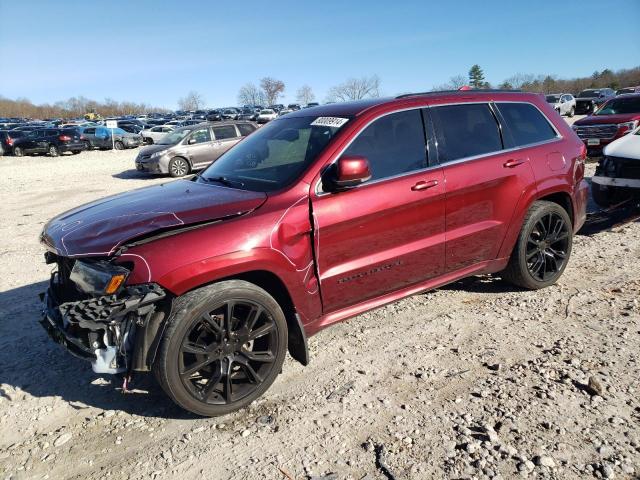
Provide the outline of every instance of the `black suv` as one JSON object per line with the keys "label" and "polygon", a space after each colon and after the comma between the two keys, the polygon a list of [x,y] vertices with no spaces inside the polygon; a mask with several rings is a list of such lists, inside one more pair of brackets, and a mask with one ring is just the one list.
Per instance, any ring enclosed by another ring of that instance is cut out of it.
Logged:
{"label": "black suv", "polygon": [[614,90],[610,88],[602,88],[598,89],[586,89],[580,92],[576,98],[575,114],[591,114],[601,105],[611,98],[615,97],[616,94]]}
{"label": "black suv", "polygon": [[13,142],[19,138],[23,137],[28,133],[23,131],[5,130],[0,130],[0,156],[6,155],[11,153],[13,148]]}
{"label": "black suv", "polygon": [[13,142],[13,154],[16,156],[22,156],[26,154],[47,153],[52,156],[57,156],[64,152],[71,151],[74,155],[86,149],[79,130],[75,128],[67,128],[61,129],[51,128],[32,130],[26,135],[18,139]]}

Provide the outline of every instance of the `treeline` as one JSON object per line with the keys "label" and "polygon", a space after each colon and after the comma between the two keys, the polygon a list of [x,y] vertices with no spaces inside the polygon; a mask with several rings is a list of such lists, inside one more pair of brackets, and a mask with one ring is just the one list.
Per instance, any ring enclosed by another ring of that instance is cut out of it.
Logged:
{"label": "treeline", "polygon": [[81,117],[88,112],[96,112],[105,117],[136,114],[143,112],[166,112],[168,109],[155,107],[145,103],[127,102],[120,102],[108,98],[101,102],[81,97],[72,97],[64,101],[59,101],[52,104],[47,103],[36,105],[26,98],[10,99],[0,96],[0,117],[22,117],[38,119],[49,118],[72,118]]}
{"label": "treeline", "polygon": [[590,77],[581,77],[569,79],[561,79],[556,76],[550,75],[517,74],[505,80],[499,87],[508,89],[513,88],[540,93],[572,93],[576,94],[585,89],[590,88],[603,88],[608,87],[614,89],[640,85],[640,66],[635,68],[625,69],[614,71],[607,69],[594,72]]}

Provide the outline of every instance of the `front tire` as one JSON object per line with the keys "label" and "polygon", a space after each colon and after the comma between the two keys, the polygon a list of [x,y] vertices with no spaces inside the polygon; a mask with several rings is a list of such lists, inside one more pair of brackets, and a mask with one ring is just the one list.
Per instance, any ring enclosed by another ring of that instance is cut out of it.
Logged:
{"label": "front tire", "polygon": [[284,313],[274,298],[262,289],[246,281],[232,280],[202,287],[179,297],[174,303],[153,368],[154,373],[163,389],[172,400],[184,409],[202,416],[217,416],[224,415],[245,407],[263,394],[272,384],[280,372],[286,354],[287,340],[287,326]]}
{"label": "front tire", "polygon": [[572,107],[569,112],[568,117],[572,118],[575,114],[575,107]]}
{"label": "front tire", "polygon": [[556,203],[545,201],[538,201],[533,203],[526,215],[516,244],[512,253],[507,267],[502,273],[503,279],[520,287],[533,290],[543,288],[554,284],[562,274],[569,260],[572,248],[573,231],[571,220],[566,210]]}
{"label": "front tire", "polygon": [[187,160],[181,157],[174,157],[169,163],[169,173],[173,178],[181,177],[189,173],[190,169],[190,166]]}
{"label": "front tire", "polygon": [[123,150],[124,148],[124,144],[122,142],[118,141],[116,141],[114,145],[114,148],[117,150]]}

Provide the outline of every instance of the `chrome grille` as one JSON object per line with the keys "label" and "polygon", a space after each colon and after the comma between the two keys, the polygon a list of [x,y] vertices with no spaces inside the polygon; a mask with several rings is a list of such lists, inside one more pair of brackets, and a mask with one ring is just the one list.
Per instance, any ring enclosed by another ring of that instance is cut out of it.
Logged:
{"label": "chrome grille", "polygon": [[614,137],[618,129],[617,125],[613,124],[605,124],[601,125],[579,126],[574,130],[581,139],[597,138],[602,139],[610,139]]}

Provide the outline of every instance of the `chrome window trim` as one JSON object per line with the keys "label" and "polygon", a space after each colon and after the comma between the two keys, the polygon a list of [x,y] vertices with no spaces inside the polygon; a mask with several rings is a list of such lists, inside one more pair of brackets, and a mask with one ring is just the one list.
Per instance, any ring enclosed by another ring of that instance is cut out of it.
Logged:
{"label": "chrome window trim", "polygon": [[[485,104],[490,107],[491,102],[497,107],[499,103],[514,103],[530,105],[536,108],[551,127],[556,134],[556,136],[547,140],[496,151],[489,152],[474,156],[466,157],[427,167],[423,169],[418,169],[392,176],[360,184],[347,190],[348,191],[408,176],[420,172],[428,172],[436,169],[489,157],[494,155],[513,152],[519,150],[543,145],[560,141],[564,138],[556,127],[540,109],[537,105],[524,101],[503,101],[488,100],[484,101],[462,102],[455,102],[432,105],[413,106],[387,112],[374,118],[365,124],[357,134],[336,154],[334,159],[328,164],[326,168],[330,168],[342,155],[347,148],[375,121],[388,115],[406,111],[428,109],[449,106],[476,104]],[[316,197],[321,197],[333,194],[333,192],[323,192],[320,187],[322,182],[321,177],[316,183],[314,187],[314,193]],[[497,124],[500,128],[499,120]],[[425,147],[428,140],[426,138]]]}

